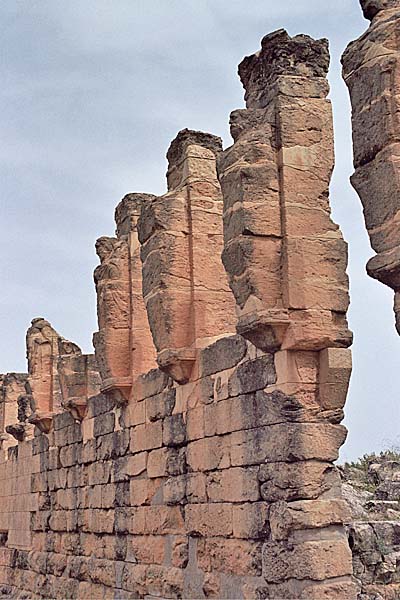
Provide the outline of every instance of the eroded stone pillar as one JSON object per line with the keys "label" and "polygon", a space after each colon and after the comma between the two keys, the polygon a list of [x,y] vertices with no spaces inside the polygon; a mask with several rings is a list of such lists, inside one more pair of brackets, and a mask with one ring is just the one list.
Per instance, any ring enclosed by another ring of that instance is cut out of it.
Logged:
{"label": "eroded stone pillar", "polygon": [[156,367],[156,353],[152,338],[143,297],[142,284],[142,265],[140,257],[140,247],[137,230],[137,224],[143,204],[151,202],[154,196],[149,194],[132,193],[125,196],[118,205],[115,212],[115,219],[117,227],[116,233],[119,239],[123,239],[127,241],[129,247],[130,263],[130,288],[132,312],[131,317],[131,328],[132,376],[134,382],[138,376]]}
{"label": "eroded stone pillar", "polygon": [[93,337],[96,355],[102,380],[102,391],[113,396],[117,402],[125,402],[129,399],[133,383],[138,376],[156,366],[154,345],[153,345],[142,293],[142,276],[139,246],[137,232],[137,222],[142,204],[150,202],[155,197],[148,194],[129,194],[122,199],[115,211],[116,229],[117,238],[103,237],[96,241],[96,250],[101,263],[94,272],[97,295],[97,307],[99,331]]}
{"label": "eroded stone pillar", "polygon": [[360,198],[363,206],[365,222],[372,247],[376,254],[367,264],[367,273],[392,288],[395,293],[394,309],[396,317],[396,328],[400,334],[400,111],[400,0],[360,0],[364,16],[371,21],[369,29],[357,40],[349,44],[342,58],[344,79],[349,89],[352,107],[353,147],[355,172],[350,179]]}
{"label": "eroded stone pillar", "polygon": [[168,162],[168,193],[145,204],[138,225],[139,239],[142,245],[141,254],[143,265],[143,292],[159,365],[180,383],[190,380],[196,359],[196,351],[221,336],[235,330],[234,301],[229,288],[220,258],[223,244],[221,223],[222,207],[222,198],[216,172],[216,157],[221,150],[221,140],[213,135],[183,129],[171,144],[167,154]]}
{"label": "eroded stone pillar", "polygon": [[101,386],[101,380],[94,354],[86,355],[77,352],[72,354],[64,354],[59,357],[58,362],[58,373],[62,397],[62,407],[70,412],[74,418],[81,421],[86,416],[88,405],[88,399],[98,394]]}
{"label": "eroded stone pillar", "polygon": [[326,97],[329,90],[326,76],[329,63],[327,40],[316,41],[306,36],[289,37],[283,29],[263,38],[261,52],[244,59],[238,69],[246,94],[246,109],[231,113],[231,131],[235,144],[224,152],[219,162],[219,175],[224,196],[224,221],[225,243],[223,259],[240,312],[238,331],[263,350],[292,349],[317,350],[327,347],[346,347],[352,342],[346,319],[348,303],[347,254],[346,245],[337,226],[330,218],[329,186],[333,165],[333,138],[331,106]]}
{"label": "eroded stone pillar", "polygon": [[93,356],[82,355],[80,348],[75,344],[65,339],[43,318],[32,319],[32,326],[28,329],[26,338],[28,366],[28,380],[25,386],[25,393],[23,401],[29,414],[28,421],[37,426],[43,431],[49,431],[54,414],[61,412],[65,409],[71,410],[76,418],[82,418],[86,408],[87,398],[98,393],[99,385],[97,367]]}
{"label": "eroded stone pillar", "polygon": [[283,29],[264,37],[259,52],[244,59],[238,69],[245,91],[246,109],[234,111],[231,116],[231,128],[234,144],[222,153],[218,161],[218,172],[224,200],[224,246],[223,260],[238,307],[238,331],[260,350],[274,355],[276,381],[264,389],[264,400],[274,406],[281,431],[259,474],[263,499],[270,504],[270,535],[263,547],[263,574],[271,598],[355,598],[355,590],[351,577],[351,556],[343,525],[347,513],[341,497],[339,477],[333,464],[347,433],[341,423],[351,370],[350,344],[353,339],[345,318],[348,306],[347,249],[339,228],[330,218],[329,186],[333,165],[333,135],[331,107],[326,97],[329,90],[326,77],[329,64],[328,42],[301,35],[291,38]]}

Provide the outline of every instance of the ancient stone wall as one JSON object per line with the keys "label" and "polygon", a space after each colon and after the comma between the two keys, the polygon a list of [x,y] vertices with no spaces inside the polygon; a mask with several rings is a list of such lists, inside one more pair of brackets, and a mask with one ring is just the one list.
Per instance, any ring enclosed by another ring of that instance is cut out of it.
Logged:
{"label": "ancient stone wall", "polygon": [[[36,426],[33,439],[18,443],[3,463],[3,479],[16,491],[15,479],[25,473],[27,501],[22,510],[30,527],[21,546],[6,521],[0,554],[0,585],[5,595],[62,598],[236,598],[349,599],[355,597],[350,550],[344,528],[347,508],[341,497],[340,479],[334,464],[347,433],[341,422],[351,369],[350,336],[346,321],[347,304],[346,245],[329,215],[328,188],[333,163],[332,126],[326,76],[329,59],[327,42],[303,36],[291,38],[282,30],[263,38],[261,51],[243,61],[239,71],[246,90],[247,108],[232,114],[233,146],[222,152],[219,137],[183,129],[168,150],[168,191],[163,197],[129,193],[116,208],[116,238],[99,238],[96,247],[100,262],[94,274],[98,304],[98,332],[94,335],[95,357],[83,355],[77,346],[65,340],[44,319],[34,320],[27,336],[29,421]],[[0,512],[13,505],[9,494],[0,499]]]}
{"label": "ancient stone wall", "polygon": [[400,334],[400,128],[400,0],[360,0],[364,16],[371,21],[370,27],[360,38],[349,45],[342,58],[344,79],[349,89],[352,107],[354,162],[355,172],[351,179],[353,185],[360,197],[363,205],[365,222],[372,247],[376,254],[367,264],[368,274],[392,288],[395,293],[394,309],[396,318],[396,328]]}

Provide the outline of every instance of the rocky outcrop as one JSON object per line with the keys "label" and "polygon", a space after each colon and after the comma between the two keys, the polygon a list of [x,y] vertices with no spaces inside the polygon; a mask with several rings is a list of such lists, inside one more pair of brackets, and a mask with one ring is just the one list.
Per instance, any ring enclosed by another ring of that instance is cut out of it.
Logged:
{"label": "rocky outcrop", "polygon": [[400,125],[399,119],[400,109],[400,0],[361,0],[364,16],[372,22],[368,29],[360,38],[349,45],[342,58],[344,79],[349,89],[352,107],[354,161],[355,173],[350,180],[360,197],[363,206],[365,222],[373,249],[377,254],[368,261],[367,270],[369,275],[392,288],[395,293],[394,309],[397,329],[400,334]]}
{"label": "rocky outcrop", "polygon": [[341,467],[343,495],[350,509],[350,520],[347,526],[347,530],[350,546],[352,550],[354,575],[359,584],[360,591],[359,596],[360,600],[397,600],[400,596],[400,455],[396,452],[385,452],[378,456],[370,455],[355,463]]}

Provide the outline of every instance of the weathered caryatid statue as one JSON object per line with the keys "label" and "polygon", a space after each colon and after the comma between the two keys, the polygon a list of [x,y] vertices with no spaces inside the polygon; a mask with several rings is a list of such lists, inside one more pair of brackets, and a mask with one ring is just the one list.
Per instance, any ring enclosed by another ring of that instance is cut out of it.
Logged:
{"label": "weathered caryatid statue", "polygon": [[167,180],[168,193],[144,205],[138,225],[139,239],[142,245],[141,254],[143,265],[143,290],[150,326],[157,352],[158,365],[180,384],[190,379],[196,359],[196,349],[203,347],[214,339],[235,330],[234,300],[230,291],[220,257],[223,245],[221,216],[222,212],[222,197],[216,173],[216,157],[221,151],[221,139],[210,134],[183,129],[171,144],[167,154],[168,164]]}
{"label": "weathered caryatid statue", "polygon": [[136,225],[138,220],[142,203],[151,201],[154,196],[146,194],[127,194],[118,205],[115,213],[117,237],[101,237],[96,244],[96,250],[101,262],[94,273],[97,295],[97,307],[99,331],[93,335],[94,344],[102,381],[102,391],[112,395],[117,402],[126,402],[129,398],[133,381],[139,376],[156,366],[154,350],[142,293],[142,271]]}
{"label": "weathered caryatid statue", "polygon": [[370,27],[360,38],[349,45],[342,58],[344,79],[349,89],[352,107],[353,146],[355,172],[350,179],[362,201],[365,221],[372,247],[376,254],[367,264],[367,270],[370,276],[391,287],[395,293],[396,328],[400,334],[400,0],[360,0],[364,16],[371,21]]}
{"label": "weathered caryatid statue", "polygon": [[129,260],[129,249],[127,241],[109,237],[101,237],[96,243],[96,251],[100,259],[101,264],[96,268],[94,274],[97,296],[97,309],[99,330],[93,337],[95,352],[102,380],[102,389],[107,392],[117,392],[127,399],[129,395],[132,382],[131,373],[131,310]]}
{"label": "weathered caryatid statue", "polygon": [[329,89],[326,77],[329,64],[328,42],[301,35],[291,38],[283,29],[263,37],[261,51],[244,59],[239,67],[239,74],[246,91],[246,109],[234,111],[231,115],[231,128],[234,144],[223,153],[218,163],[218,171],[224,198],[224,225],[225,245],[223,259],[239,309],[238,331],[263,350],[292,349],[319,350],[328,347],[348,347],[352,338],[347,326],[348,290],[346,245],[337,226],[330,218],[329,185],[334,162],[331,106],[326,97]]}

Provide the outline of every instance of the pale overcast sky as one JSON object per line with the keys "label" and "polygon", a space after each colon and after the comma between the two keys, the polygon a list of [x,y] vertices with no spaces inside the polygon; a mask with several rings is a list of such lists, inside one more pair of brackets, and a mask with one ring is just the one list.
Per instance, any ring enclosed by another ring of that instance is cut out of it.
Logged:
{"label": "pale overcast sky", "polygon": [[0,371],[25,371],[25,332],[33,316],[45,316],[60,333],[90,352],[92,332],[96,330],[96,312],[92,272],[97,263],[93,245],[98,236],[114,234],[113,210],[126,192],[143,191],[158,194],[165,192],[166,149],[178,130],[186,127],[208,131],[221,136],[226,146],[231,144],[228,125],[230,111],[243,106],[243,91],[236,73],[240,59],[258,49],[262,36],[283,26],[291,35],[302,33],[330,39],[332,58],[330,76],[336,135],[336,165],[331,192],[333,214],[349,244],[351,294],[350,325],[355,335],[353,349],[354,369],[345,412],[349,436],[341,456],[346,459],[399,442],[399,337],[395,334],[392,309],[393,293],[365,275],[365,263],[372,254],[364,227],[360,202],[348,181],[352,171],[349,103],[346,89],[340,78],[340,56],[347,43],[360,35],[366,27],[357,0],[2,0],[0,5],[1,51],[0,171],[1,191],[1,226]]}

